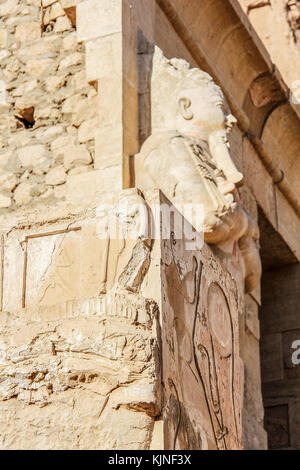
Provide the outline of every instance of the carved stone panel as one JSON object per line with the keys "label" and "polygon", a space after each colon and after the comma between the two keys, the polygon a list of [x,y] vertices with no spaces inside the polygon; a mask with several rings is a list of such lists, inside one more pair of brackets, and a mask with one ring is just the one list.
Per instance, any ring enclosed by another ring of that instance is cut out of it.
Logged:
{"label": "carved stone panel", "polygon": [[238,449],[242,447],[241,441],[242,373],[239,355],[238,330],[238,317],[242,310],[242,300],[239,287],[206,244],[200,252],[186,250],[184,241],[178,240],[164,241],[162,256],[164,265],[162,273],[163,282],[162,331],[164,406],[165,428],[165,449]]}
{"label": "carved stone panel", "polygon": [[[160,309],[154,300],[143,295],[141,287],[151,265],[150,244],[145,237],[130,238],[128,224],[133,234],[140,222],[140,216],[134,204],[147,210],[146,201],[137,191],[129,191],[112,196],[110,205],[100,200],[97,207],[74,211],[71,218],[69,207],[58,216],[49,210],[30,222],[25,226],[15,220],[3,236],[1,279],[3,290],[3,303],[0,315],[0,449],[148,449],[151,445],[155,419],[160,413],[160,379],[158,317]],[[103,238],[103,233],[109,212],[116,213],[117,230]],[[153,267],[152,271],[159,277],[159,267]],[[122,212],[125,201],[129,212]],[[120,237],[123,230],[128,237]]]}

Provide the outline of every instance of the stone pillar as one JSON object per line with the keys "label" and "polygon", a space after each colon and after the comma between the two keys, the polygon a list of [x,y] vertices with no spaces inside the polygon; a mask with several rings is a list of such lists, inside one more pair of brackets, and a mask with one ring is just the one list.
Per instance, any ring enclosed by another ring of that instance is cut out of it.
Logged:
{"label": "stone pillar", "polygon": [[101,180],[108,179],[108,183],[116,190],[130,187],[131,183],[129,159],[138,151],[138,84],[137,61],[137,38],[136,23],[133,6],[126,0],[87,0],[77,5],[77,19],[78,41],[86,43],[86,72],[88,81],[97,83],[99,94],[99,126],[96,133],[95,148],[95,168],[99,170],[98,175]]}
{"label": "stone pillar", "polygon": [[[240,253],[226,265],[208,245],[192,246],[189,238],[177,239],[175,226],[171,231],[171,238],[162,240],[161,256],[162,260],[161,282],[162,286],[161,314],[162,332],[162,366],[164,437],[164,449],[239,450],[243,448],[242,437],[243,375],[243,367],[240,359],[239,318],[243,313],[243,283],[238,282],[241,263]],[[167,200],[162,196],[162,203],[166,204]],[[179,215],[175,210],[174,220]]]}
{"label": "stone pillar", "polygon": [[[28,212],[24,223],[24,213],[9,222],[3,234],[1,287],[3,303],[0,318],[0,449],[241,449],[242,370],[239,359],[238,319],[242,306],[241,289],[232,278],[232,268],[221,264],[218,257],[208,245],[199,246],[195,233],[191,227],[159,191],[148,191],[144,195],[134,189],[102,196],[87,206],[69,205],[43,210],[33,216]],[[183,224],[189,236],[175,237],[176,229],[166,216],[171,213]],[[109,236],[103,237],[106,227],[110,227]],[[238,252],[235,265],[239,267],[240,257]],[[138,238],[131,237],[138,232]]]}

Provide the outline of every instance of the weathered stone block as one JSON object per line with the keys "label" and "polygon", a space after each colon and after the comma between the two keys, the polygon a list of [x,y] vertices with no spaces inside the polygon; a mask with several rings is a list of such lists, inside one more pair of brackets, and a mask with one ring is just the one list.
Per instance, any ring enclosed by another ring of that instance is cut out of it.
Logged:
{"label": "weathered stone block", "polygon": [[84,164],[88,165],[92,162],[92,158],[91,155],[84,145],[72,145],[70,146],[66,146],[63,150],[62,148],[63,162],[66,169],[69,169],[76,165],[80,165]]}
{"label": "weathered stone block", "polygon": [[78,65],[82,62],[83,58],[83,56],[82,54],[78,52],[74,52],[61,61],[59,66],[59,70]]}
{"label": "weathered stone block", "polygon": [[0,29],[0,48],[6,49],[4,48],[6,48],[7,40],[7,30],[5,29]]}
{"label": "weathered stone block", "polygon": [[23,24],[17,25],[15,35],[15,39],[16,41],[23,42],[32,41],[41,37],[41,27],[39,23],[37,22],[29,22]]}
{"label": "weathered stone block", "polygon": [[89,41],[86,45],[86,72],[87,80],[90,81],[97,80],[103,77],[118,76],[122,76],[122,33],[118,33],[107,37],[99,38],[95,41]]}
{"label": "weathered stone block", "polygon": [[16,13],[18,9],[19,5],[15,0],[7,0],[7,1],[2,3],[0,6],[0,16],[6,16],[10,14],[12,15]]}
{"label": "weathered stone block", "polygon": [[154,424],[152,438],[150,448],[149,450],[163,450],[164,448],[164,424],[163,420],[156,420]]}
{"label": "weathered stone block", "polygon": [[83,143],[91,140],[95,138],[95,135],[97,131],[98,125],[98,118],[96,117],[97,118],[90,119],[82,123],[78,130],[78,139],[79,143]]}
{"label": "weathered stone block", "polygon": [[250,415],[244,407],[242,412],[243,418],[243,444],[245,450],[267,450],[268,447],[267,434],[263,426],[263,423],[258,423],[256,418]]}
{"label": "weathered stone block", "polygon": [[24,147],[18,150],[18,157],[21,163],[21,164],[24,168],[29,167],[37,167],[35,166],[43,165],[47,159],[47,151],[46,146],[40,144],[38,145],[32,145]]}
{"label": "weathered stone block", "polygon": [[90,200],[104,192],[109,192],[112,188],[119,191],[122,187],[122,170],[121,166],[112,166],[104,169],[76,175],[69,177],[67,181],[67,192],[66,196],[68,201],[73,201],[75,202],[84,199]]}
{"label": "weathered stone block", "polygon": [[72,24],[69,18],[65,15],[58,18],[57,19],[54,26],[54,31],[55,33],[59,33],[72,29]]}
{"label": "weathered stone block", "polygon": [[68,175],[71,176],[80,174],[88,172],[93,171],[93,169],[91,165],[87,166],[81,165],[83,166],[78,166],[68,171]]}
{"label": "weathered stone block", "polygon": [[33,195],[34,186],[29,183],[25,182],[19,184],[14,192],[14,199],[17,205],[20,206],[28,204],[31,200]]}
{"label": "weathered stone block", "polygon": [[53,93],[53,92],[58,90],[59,89],[65,84],[66,80],[66,75],[63,75],[59,76],[51,76],[47,78],[46,83],[46,88],[48,92],[49,93]]}
{"label": "weathered stone block", "polygon": [[55,20],[59,17],[64,15],[65,13],[59,2],[57,1],[48,8],[45,10],[43,18],[43,23],[45,26],[49,24],[51,21]]}
{"label": "weathered stone block", "polygon": [[61,135],[52,141],[51,146],[51,151],[54,152],[63,152],[63,151],[66,146],[70,146],[75,145],[76,141],[76,138],[72,135]]}
{"label": "weathered stone block", "polygon": [[2,80],[0,80],[0,105],[1,111],[4,111],[10,108],[7,102],[7,98],[6,85],[4,81]]}
{"label": "weathered stone block", "polygon": [[47,7],[48,7],[53,4],[57,2],[57,0],[42,0],[42,6],[46,8]]}
{"label": "weathered stone block", "polygon": [[111,34],[119,32],[122,30],[122,0],[87,0],[77,5],[77,27],[78,41],[86,41]]}
{"label": "weathered stone block", "polygon": [[123,82],[122,78],[117,76],[107,77],[101,79],[101,83],[99,83],[99,95],[98,99],[99,125],[100,126],[111,123],[122,123],[123,111]]}
{"label": "weathered stone block", "polygon": [[122,124],[113,124],[111,125],[102,126],[96,131],[95,138],[95,168],[98,169],[105,168],[110,166],[115,165],[122,160],[123,148],[123,128]]}
{"label": "weathered stone block", "polygon": [[54,61],[51,59],[33,59],[28,61],[26,65],[26,69],[28,74],[35,77],[39,77],[45,73],[50,71],[51,70],[51,66],[54,65]]}
{"label": "weathered stone block", "polygon": [[265,382],[270,382],[283,379],[283,362],[282,339],[281,334],[266,334],[262,336],[261,343],[261,358],[262,380]]}
{"label": "weathered stone block", "polygon": [[58,199],[61,199],[66,197],[66,184],[62,184],[58,186],[55,186],[54,189],[54,197]]}
{"label": "weathered stone block", "polygon": [[47,173],[45,181],[47,185],[59,185],[64,184],[67,178],[67,175],[63,166],[62,165],[56,167],[52,169]]}
{"label": "weathered stone block", "polygon": [[13,156],[12,151],[8,151],[1,154],[0,155],[0,168],[3,169],[8,165]]}
{"label": "weathered stone block", "polygon": [[69,34],[63,39],[63,46],[64,50],[66,50],[75,49],[75,48],[77,44],[77,36],[76,32],[73,32]]}
{"label": "weathered stone block", "polygon": [[11,198],[7,196],[0,194],[0,208],[6,208],[10,207],[12,202],[11,203]]}
{"label": "weathered stone block", "polygon": [[15,174],[13,173],[11,173],[0,171],[0,186],[1,190],[4,190],[11,191],[15,189],[17,182],[17,178]]}
{"label": "weathered stone block", "polygon": [[86,98],[81,95],[77,94],[70,98],[65,101],[62,107],[62,113],[68,113],[72,114],[71,122],[74,126],[79,127],[83,122],[96,116],[97,114],[97,104],[98,98],[97,96],[93,96]]}

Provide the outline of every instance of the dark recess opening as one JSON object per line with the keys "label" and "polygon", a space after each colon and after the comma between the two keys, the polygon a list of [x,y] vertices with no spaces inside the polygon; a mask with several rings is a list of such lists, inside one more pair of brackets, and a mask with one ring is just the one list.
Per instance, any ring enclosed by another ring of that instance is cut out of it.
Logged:
{"label": "dark recess opening", "polygon": [[261,333],[260,346],[262,389],[265,413],[264,426],[268,436],[268,449],[300,449],[300,365],[294,365],[292,361],[293,351],[292,347],[293,341],[300,338],[300,317],[299,313],[300,295],[300,266],[295,256],[281,236],[276,231],[268,220],[263,211],[259,207],[259,223],[261,235],[261,254],[263,269],[261,288],[260,327]]}

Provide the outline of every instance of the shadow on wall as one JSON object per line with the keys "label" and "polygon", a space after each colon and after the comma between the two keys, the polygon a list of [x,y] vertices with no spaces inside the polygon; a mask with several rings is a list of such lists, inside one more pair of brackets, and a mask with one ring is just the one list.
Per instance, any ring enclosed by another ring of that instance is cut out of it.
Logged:
{"label": "shadow on wall", "polygon": [[300,449],[300,424],[299,420],[300,408],[300,365],[293,361],[294,346],[300,339],[300,323],[299,314],[300,292],[300,266],[294,255],[277,232],[273,229],[260,208],[259,213],[259,222],[261,234],[261,254],[263,266],[263,273],[261,286],[262,292],[262,304],[260,310],[260,318],[261,338],[260,342],[261,360],[262,388],[265,413],[264,420],[264,426],[268,435],[268,449]]}

